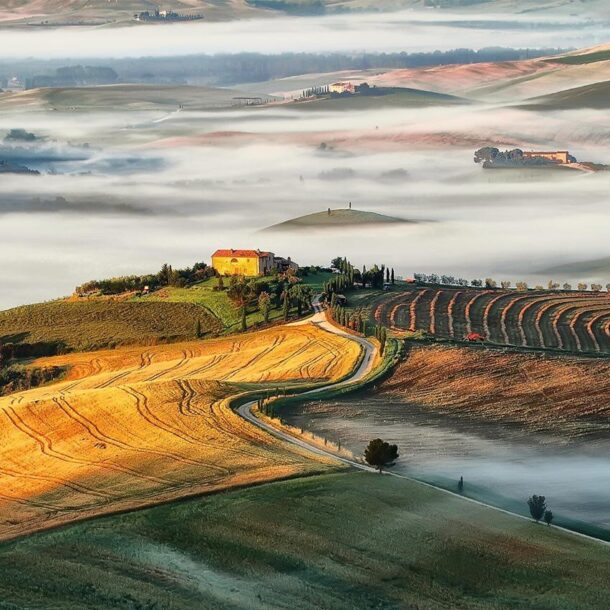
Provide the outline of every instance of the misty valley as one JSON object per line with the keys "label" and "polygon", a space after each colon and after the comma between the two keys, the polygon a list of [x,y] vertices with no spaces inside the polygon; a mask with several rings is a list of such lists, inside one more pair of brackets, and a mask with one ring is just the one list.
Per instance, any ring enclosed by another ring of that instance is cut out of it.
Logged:
{"label": "misty valley", "polygon": [[390,610],[606,610],[610,597],[610,257],[608,246],[610,175],[610,9],[606,0],[381,0],[236,0],[229,3],[203,0],[19,0],[0,7],[0,258],[0,606],[9,608],[230,610],[383,608]]}

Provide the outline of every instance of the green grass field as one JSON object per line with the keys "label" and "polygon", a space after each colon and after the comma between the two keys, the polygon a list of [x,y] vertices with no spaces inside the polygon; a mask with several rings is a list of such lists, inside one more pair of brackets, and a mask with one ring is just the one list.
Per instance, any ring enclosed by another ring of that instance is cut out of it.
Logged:
{"label": "green grass field", "polygon": [[610,60],[610,49],[608,49],[589,53],[573,55],[568,55],[561,57],[549,59],[547,62],[552,63],[557,63],[571,65],[582,65],[600,62]]}
{"label": "green grass field", "polygon": [[[186,288],[166,287],[147,296],[134,298],[128,301],[82,301],[78,302],[63,300],[18,307],[0,312],[0,344],[12,343],[22,345],[42,344],[55,345],[69,351],[83,351],[129,344],[142,344],[193,339],[199,319],[202,335],[238,332],[240,328],[240,312],[229,299],[226,291],[216,291],[217,280],[213,278]],[[333,274],[321,272],[307,276],[302,280],[315,292],[321,291],[324,282]],[[249,328],[263,324],[264,320],[255,303],[248,307],[247,323]],[[283,320],[282,309],[278,307],[270,310],[270,323]],[[44,353],[43,347],[39,345],[33,355]]]}
{"label": "green grass field", "polygon": [[522,106],[533,109],[540,108],[551,110],[561,110],[586,108],[601,109],[607,109],[610,92],[610,81],[605,81],[570,89],[547,95],[533,98],[526,101],[532,106]]}
{"label": "green grass field", "polygon": [[377,94],[373,93],[365,95],[360,94],[328,97],[320,97],[312,101],[298,102],[299,109],[308,110],[360,110],[383,107],[423,107],[445,105],[466,104],[470,102],[466,99],[444,94],[428,91],[408,88],[388,87],[380,87]]}
{"label": "green grass field", "polygon": [[610,595],[610,555],[605,547],[460,500],[411,482],[365,473],[342,473],[276,483],[82,523],[0,546],[0,594],[4,608],[227,608],[414,609],[605,609]]}
{"label": "green grass field", "polygon": [[[214,290],[218,282],[217,278],[211,278],[207,280],[188,287],[181,288],[173,287],[167,287],[157,291],[148,296],[135,298],[137,301],[193,304],[205,309],[219,320],[227,333],[239,331],[240,323],[240,313],[238,308],[234,306],[227,294],[227,290],[221,291]],[[255,303],[248,308],[247,323],[249,327],[263,322],[263,317],[258,310]],[[270,311],[270,321],[275,321],[282,317],[281,309],[277,308]],[[225,288],[230,284],[228,278],[225,282]]]}
{"label": "green grass field", "polygon": [[[170,287],[164,288],[146,297],[139,297],[135,300],[148,302],[155,301],[197,304],[206,309],[214,316],[219,319],[227,332],[237,332],[240,327],[240,313],[230,300],[226,290],[222,291],[214,290],[218,283],[217,278],[212,278],[189,287],[181,288]],[[321,272],[316,274],[312,274],[304,277],[303,282],[311,287],[314,293],[321,290],[323,285],[333,274]],[[247,320],[248,328],[263,323],[263,318],[255,303],[248,308]],[[270,309],[270,322],[281,320],[283,316],[281,307]],[[225,287],[229,286],[229,280],[225,279]]]}
{"label": "green grass field", "polygon": [[63,345],[66,349],[81,351],[134,343],[158,342],[194,338],[198,319],[203,333],[216,333],[222,330],[219,321],[206,310],[191,303],[183,303],[90,301],[86,302],[54,301],[52,302],[24,306],[0,312],[0,342],[20,344],[51,343]]}

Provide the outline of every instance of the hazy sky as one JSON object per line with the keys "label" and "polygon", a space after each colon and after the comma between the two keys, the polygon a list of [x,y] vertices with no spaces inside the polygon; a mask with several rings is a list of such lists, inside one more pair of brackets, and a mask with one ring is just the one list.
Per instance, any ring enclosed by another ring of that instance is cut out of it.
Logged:
{"label": "hazy sky", "polygon": [[441,22],[437,13],[426,11],[405,11],[396,13],[350,14],[307,18],[288,17],[215,23],[197,22],[193,23],[107,28],[11,29],[2,31],[2,59],[35,57],[49,59],[61,57],[124,57],[206,53],[258,52],[262,53],[299,52],[368,51],[402,52],[445,50],[462,47],[477,48],[489,46],[534,47],[583,47],[603,42],[608,39],[608,26],[574,18],[535,18],[495,15],[491,17],[480,15],[458,16],[443,12]]}

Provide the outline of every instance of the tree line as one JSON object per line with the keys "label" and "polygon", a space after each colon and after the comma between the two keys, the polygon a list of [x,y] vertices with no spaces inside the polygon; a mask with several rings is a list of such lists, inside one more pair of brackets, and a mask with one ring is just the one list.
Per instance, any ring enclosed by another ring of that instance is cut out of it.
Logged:
{"label": "tree line", "polygon": [[[430,284],[460,287],[470,287],[492,289],[500,288],[506,290],[512,289],[513,285],[511,281],[506,280],[498,282],[492,278],[478,279],[469,280],[448,275],[416,273],[413,276],[416,282],[420,284]],[[571,283],[567,283],[560,284],[550,279],[546,286],[541,285],[529,286],[527,282],[521,281],[515,282],[514,286],[517,291],[526,291],[531,289],[555,291],[559,290],[570,291],[574,289]],[[595,283],[588,284],[580,281],[576,286],[576,290],[581,291],[585,291],[589,289],[594,292],[599,292],[603,289],[602,284]],[[610,291],[610,282],[604,286],[609,293]]]}
{"label": "tree line", "polygon": [[196,262],[193,266],[175,270],[171,265],[165,263],[158,272],[153,274],[121,276],[98,280],[93,280],[76,287],[75,294],[83,296],[97,293],[103,295],[112,295],[135,291],[140,293],[146,289],[150,291],[166,286],[184,287],[190,284],[204,280],[215,275],[213,268],[204,262]]}

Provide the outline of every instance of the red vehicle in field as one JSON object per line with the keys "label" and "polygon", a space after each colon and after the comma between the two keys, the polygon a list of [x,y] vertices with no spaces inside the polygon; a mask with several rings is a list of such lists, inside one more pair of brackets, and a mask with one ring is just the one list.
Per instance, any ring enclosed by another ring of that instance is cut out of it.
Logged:
{"label": "red vehicle in field", "polygon": [[486,340],[486,339],[485,335],[479,333],[473,332],[470,333],[465,336],[466,341],[473,342],[482,342]]}

